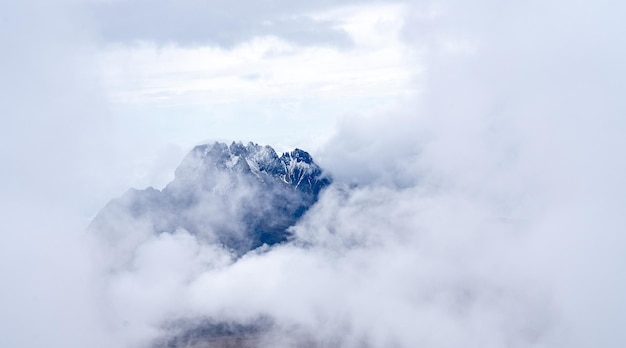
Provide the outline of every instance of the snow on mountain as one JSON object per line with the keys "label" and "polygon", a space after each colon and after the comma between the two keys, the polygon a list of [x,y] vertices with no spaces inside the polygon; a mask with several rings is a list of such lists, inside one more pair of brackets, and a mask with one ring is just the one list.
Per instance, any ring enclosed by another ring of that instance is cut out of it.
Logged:
{"label": "snow on mountain", "polygon": [[216,141],[215,143],[196,146],[184,159],[175,172],[175,178],[162,191],[151,188],[140,190],[131,189],[120,198],[112,200],[94,219],[89,228],[92,232],[105,240],[120,255],[115,262],[122,263],[128,254],[145,239],[160,233],[172,233],[180,229],[186,230],[205,242],[222,246],[239,256],[264,244],[271,245],[286,241],[290,235],[288,229],[317,201],[318,193],[332,182],[306,151],[296,149],[279,157],[272,147],[249,143],[233,142],[230,146]]}

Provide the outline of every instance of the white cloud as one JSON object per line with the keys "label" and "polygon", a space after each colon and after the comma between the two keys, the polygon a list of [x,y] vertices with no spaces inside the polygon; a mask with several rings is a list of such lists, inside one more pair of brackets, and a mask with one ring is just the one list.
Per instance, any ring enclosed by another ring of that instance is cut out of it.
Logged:
{"label": "white cloud", "polygon": [[296,229],[302,246],[287,246],[242,259],[231,266],[201,275],[192,285],[191,308],[198,314],[242,320],[263,314],[275,317],[280,331],[294,325],[328,343],[339,335],[341,346],[393,346],[548,347],[621,346],[625,339],[617,324],[623,321],[625,279],[620,271],[624,219],[618,208],[624,205],[622,177],[626,166],[619,154],[624,124],[619,115],[624,106],[615,96],[616,76],[620,76],[618,36],[612,31],[617,19],[603,5],[563,7],[530,3],[508,8],[488,2],[478,6],[449,3],[432,16],[418,16],[406,28],[406,36],[426,58],[425,76],[418,81],[423,92],[418,101],[397,112],[345,119],[320,155],[342,183],[359,183],[361,187],[330,190]]}
{"label": "white cloud", "polygon": [[421,68],[405,55],[411,48],[401,41],[400,34],[404,7],[397,5],[362,5],[327,11],[318,10],[312,15],[316,18],[336,21],[355,42],[350,48],[319,45],[300,46],[276,36],[259,36],[227,48],[216,46],[185,46],[146,41],[141,43],[120,43],[105,45],[101,55],[100,65],[107,94],[114,106],[113,111],[133,127],[156,127],[153,131],[167,141],[190,147],[202,139],[217,138],[251,140],[291,148],[296,146],[318,148],[330,132],[337,118],[346,113],[365,111],[385,107],[413,93],[411,81]]}
{"label": "white cloud", "polygon": [[[294,244],[253,253],[232,264],[228,256],[183,232],[148,237],[130,250],[131,269],[103,276],[91,267],[81,232],[86,206],[136,179],[147,184],[149,174],[119,174],[135,167],[151,168],[135,156],[170,136],[150,133],[157,127],[105,114],[108,107],[91,74],[93,46],[88,33],[75,34],[84,22],[68,14],[67,8],[37,3],[40,12],[18,3],[2,4],[1,28],[16,35],[0,37],[10,55],[0,57],[2,104],[2,149],[4,189],[0,205],[7,214],[0,245],[2,345],[11,346],[106,347],[138,344],[161,334],[161,321],[172,315],[246,321],[266,314],[276,321],[270,346],[287,345],[284,336],[311,335],[324,343],[345,346],[536,347],[622,347],[626,341],[623,331],[626,280],[619,266],[623,264],[625,191],[623,146],[623,38],[620,34],[622,7],[606,1],[589,4],[528,2],[512,5],[486,1],[475,4],[445,2],[436,8],[414,2],[416,14],[402,27],[405,43],[384,40],[397,32],[395,7],[377,17],[369,7],[355,13],[344,8],[326,12],[308,7],[292,11],[346,21],[342,28],[354,38],[353,48],[300,47],[273,37],[246,41],[227,49],[162,46],[107,46],[99,57],[106,71],[105,89],[118,99],[152,101],[144,91],[165,92],[171,102],[189,102],[174,92],[207,92],[226,102],[240,90],[243,102],[273,97],[290,105],[310,91],[314,102],[377,95],[383,88],[393,95],[417,88],[421,95],[398,110],[345,117],[319,152],[321,163],[336,174],[337,184],[294,230],[299,238]],[[263,137],[268,124],[284,123],[287,131],[296,121],[284,116],[262,120],[249,116],[248,134]],[[178,128],[169,116],[155,118],[169,131],[196,139],[205,129]],[[421,71],[413,87],[408,87],[409,72]],[[419,70],[406,61],[407,55],[418,58]],[[300,71],[299,62],[307,62],[312,70]],[[242,128],[215,127],[234,134]],[[195,71],[208,71],[196,79]]]}
{"label": "white cloud", "polygon": [[[244,43],[230,50],[212,47],[188,48],[174,46],[158,47],[152,44],[136,46],[113,46],[105,55],[103,64],[112,99],[116,102],[131,103],[200,104],[209,104],[304,98],[325,99],[348,99],[401,94],[407,91],[411,73],[402,54],[403,48],[399,43],[387,43],[373,49],[344,51],[326,47],[299,48],[276,38],[267,37]],[[389,32],[387,37],[394,38]]]}
{"label": "white cloud", "polygon": [[144,40],[165,43],[173,42],[185,45],[217,45],[230,47],[258,36],[270,35],[279,37],[301,45],[329,45],[344,46],[350,44],[350,40],[333,19],[314,17],[313,12],[326,10],[345,5],[366,3],[370,1],[337,0],[309,2],[299,1],[232,1],[228,2],[218,1],[179,1],[175,5],[167,1],[150,1],[134,0],[132,1],[108,1],[95,4],[92,8],[95,25],[104,40],[124,42],[138,40]]}

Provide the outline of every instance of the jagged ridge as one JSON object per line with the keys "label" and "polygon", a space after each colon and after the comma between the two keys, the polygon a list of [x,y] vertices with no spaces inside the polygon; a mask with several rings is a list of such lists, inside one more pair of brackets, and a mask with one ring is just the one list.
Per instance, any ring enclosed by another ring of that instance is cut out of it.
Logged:
{"label": "jagged ridge", "polygon": [[264,244],[272,245],[287,240],[289,236],[288,230],[316,200],[321,190],[331,182],[307,152],[299,149],[284,153],[279,157],[272,147],[249,143],[234,142],[229,146],[223,143],[215,143],[196,146],[185,158],[175,172],[175,179],[161,191],[151,188],[144,190],[131,190],[122,197],[109,203],[95,218],[90,228],[101,234],[106,234],[120,238],[133,233],[129,224],[118,225],[114,221],[139,221],[150,228],[152,233],[171,232],[181,228],[209,242],[218,243],[240,254]]}
{"label": "jagged ridge", "polygon": [[321,189],[330,183],[328,177],[323,177],[321,168],[313,162],[312,158],[307,152],[297,148],[293,151],[284,153],[279,157],[273,148],[267,145],[263,146],[250,142],[245,146],[240,142],[234,142],[229,146],[223,143],[215,142],[216,143],[196,146],[186,158],[176,172],[176,178],[193,179],[201,173],[202,168],[207,169],[216,168],[223,171],[233,171],[239,173],[252,173],[260,179],[265,180],[264,175],[275,177],[305,193],[318,194]]}

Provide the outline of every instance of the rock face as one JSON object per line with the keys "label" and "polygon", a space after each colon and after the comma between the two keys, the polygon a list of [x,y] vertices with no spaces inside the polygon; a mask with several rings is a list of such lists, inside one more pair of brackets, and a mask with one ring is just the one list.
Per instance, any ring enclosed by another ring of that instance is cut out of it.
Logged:
{"label": "rock face", "polygon": [[218,322],[207,319],[202,319],[191,322],[180,321],[172,323],[165,328],[169,334],[155,341],[152,346],[154,348],[176,348],[180,347],[191,348],[254,348],[264,346],[263,335],[272,330],[273,322],[268,318],[261,317],[245,323],[227,322]]}
{"label": "rock face", "polygon": [[90,229],[115,245],[120,239],[132,244],[133,234],[156,234],[184,229],[205,242],[219,244],[241,255],[264,244],[270,245],[286,241],[290,235],[287,229],[297,221],[317,199],[321,190],[331,182],[307,152],[298,149],[279,155],[269,146],[262,146],[252,143],[245,145],[240,142],[229,145],[217,142],[195,147],[185,158],[175,172],[175,179],[162,190],[150,188],[143,190],[130,190],[121,197],[110,202],[93,220]]}

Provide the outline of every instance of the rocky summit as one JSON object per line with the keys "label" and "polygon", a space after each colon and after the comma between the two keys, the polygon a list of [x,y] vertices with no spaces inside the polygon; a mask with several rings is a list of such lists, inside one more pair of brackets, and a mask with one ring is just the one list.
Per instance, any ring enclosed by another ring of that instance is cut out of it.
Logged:
{"label": "rocky summit", "polygon": [[114,244],[127,245],[150,234],[173,233],[182,229],[209,243],[215,243],[241,255],[264,244],[271,245],[286,241],[290,235],[289,229],[317,201],[320,191],[332,182],[306,151],[298,149],[278,155],[272,147],[249,143],[234,142],[230,144],[215,143],[196,146],[184,159],[175,172],[175,178],[162,190],[151,188],[140,190],[131,189],[121,197],[108,203],[94,219],[89,229]]}

